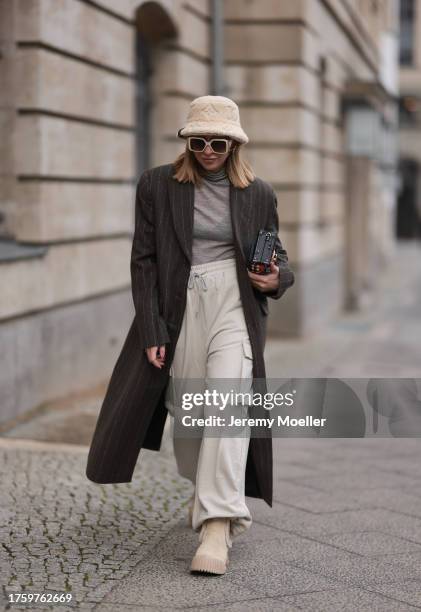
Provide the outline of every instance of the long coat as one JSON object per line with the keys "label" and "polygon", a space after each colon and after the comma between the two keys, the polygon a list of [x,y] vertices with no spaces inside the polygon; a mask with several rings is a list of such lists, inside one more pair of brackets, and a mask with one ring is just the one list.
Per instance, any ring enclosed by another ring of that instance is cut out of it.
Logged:
{"label": "long coat", "polygon": [[[183,319],[187,295],[187,285],[191,267],[194,212],[194,183],[181,183],[173,178],[174,168],[171,163],[144,171],[137,184],[135,206],[135,225],[130,265],[135,316],[111,376],[98,418],[89,451],[86,474],[91,481],[98,483],[115,483],[130,482],[141,448],[158,451],[161,445],[163,430],[167,415],[165,396],[170,368]],[[288,264],[287,254],[278,236],[276,246],[279,268],[279,288],[269,293],[264,293],[254,288],[247,273],[246,262],[258,231],[262,228],[278,232],[277,199],[272,187],[257,177],[247,188],[237,188],[230,184],[230,207],[238,282],[253,355],[253,392],[263,393],[267,390],[263,352],[266,339],[266,325],[268,310],[267,296],[278,300],[294,282],[294,275]],[[272,507],[272,437],[255,437],[251,436],[246,467],[245,495],[263,499]],[[166,343],[165,365],[161,370],[148,362],[145,348]]]}

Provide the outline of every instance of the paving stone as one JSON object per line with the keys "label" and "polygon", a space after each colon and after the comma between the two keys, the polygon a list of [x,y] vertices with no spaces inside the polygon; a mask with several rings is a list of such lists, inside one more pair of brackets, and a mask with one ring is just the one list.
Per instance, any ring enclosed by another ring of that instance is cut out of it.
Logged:
{"label": "paving stone", "polygon": [[232,551],[230,558],[230,565],[229,580],[238,584],[243,584],[251,587],[257,596],[273,597],[298,592],[336,588],[339,586],[336,581],[325,577],[313,571],[301,568],[289,561],[285,561],[282,555],[283,550],[280,541],[273,540],[251,545],[245,542]]}
{"label": "paving stone", "polygon": [[417,580],[405,580],[400,583],[384,584],[376,584],[370,585],[367,589],[373,592],[385,595],[385,596],[393,598],[407,604],[421,608],[421,582]]}
{"label": "paving stone", "polygon": [[286,604],[296,605],[299,609],[314,612],[349,612],[366,610],[372,612],[408,612],[415,609],[400,601],[358,588],[348,588],[335,591],[317,592],[284,597],[282,601]]}
{"label": "paving stone", "polygon": [[[47,443],[30,449],[11,441],[3,446],[0,438],[0,469],[3,489],[8,493],[2,500],[8,515],[7,521],[0,523],[0,537],[8,552],[5,558],[8,579],[17,591],[23,587],[28,591],[35,587],[62,592],[69,586],[77,603],[83,603],[92,592],[99,593],[99,587],[103,587],[100,599],[113,588],[118,581],[127,576],[130,571],[185,513],[185,506],[191,493],[191,484],[177,475],[175,466],[164,460],[154,461],[152,453],[145,453],[131,483],[116,485],[94,485],[85,476],[87,452],[51,449]],[[73,529],[61,529],[69,523],[69,513],[72,517]],[[98,572],[108,566],[108,571]]]}
{"label": "paving stone", "polygon": [[[244,612],[245,610],[248,612],[293,612],[300,609],[289,603],[284,603],[280,598],[260,597],[258,598],[248,599],[247,602],[240,601],[235,603],[225,604],[221,603],[218,607],[218,610],[222,610],[225,612]],[[188,610],[193,612],[208,611],[212,610],[212,606],[194,606]]]}
{"label": "paving stone", "polygon": [[282,530],[315,538],[328,535],[366,531],[382,531],[398,537],[402,537],[417,543],[421,543],[421,521],[418,517],[414,517],[381,508],[358,510],[352,510],[344,512],[312,513],[288,506],[284,504],[276,504],[276,513],[271,513],[270,508],[259,507],[259,522],[277,528],[282,525]]}
{"label": "paving stone", "polygon": [[246,537],[236,543],[236,548],[237,554],[245,559],[251,559],[259,556],[260,552],[270,547],[275,547],[276,555],[279,560],[285,562],[293,562],[300,559],[322,559],[326,556],[335,555],[339,549],[333,545],[325,544],[314,539],[284,532],[280,529],[270,537],[265,537],[261,538],[250,533],[249,537]]}
{"label": "paving stone", "polygon": [[[218,606],[232,602],[244,601],[244,607],[249,597],[255,596],[254,592],[245,581],[241,584],[233,583],[226,575],[210,577],[190,574],[189,565],[183,560],[173,560],[167,563],[154,558],[148,563],[143,563],[142,567],[134,569],[129,579],[120,581],[116,588],[103,599],[101,605],[114,602],[118,604],[159,606],[172,609],[175,604],[180,607],[200,605],[205,601],[209,605],[213,604]],[[161,583],[165,576],[165,584]]]}
{"label": "paving stone", "polygon": [[[336,495],[332,495],[331,491],[320,491],[305,489],[299,486],[291,487],[289,483],[283,482],[276,482],[274,489],[273,499],[281,504],[286,503],[290,506],[312,513],[340,512],[352,510],[367,509],[379,507],[372,495],[365,497],[359,494],[359,492],[353,488],[342,490]],[[295,492],[291,493],[291,489],[295,489]]]}
{"label": "paving stone", "polygon": [[345,584],[355,586],[363,586],[374,584],[400,582],[410,579],[417,580],[421,580],[421,565],[409,564],[408,565],[389,562],[378,556],[373,563],[373,558],[369,558],[343,551],[338,550],[335,554],[327,555],[323,558],[298,559],[293,562],[295,567],[300,567]]}
{"label": "paving stone", "polygon": [[349,533],[332,535],[332,536],[319,538],[319,540],[342,549],[362,555],[367,556],[380,557],[384,560],[391,560],[394,556],[398,555],[402,557],[401,553],[415,552],[421,555],[421,543],[412,542],[408,540],[380,532],[372,531],[362,531]]}
{"label": "paving stone", "polygon": [[394,490],[399,489],[415,487],[417,483],[415,476],[409,476],[404,474],[392,473],[385,470],[364,469],[360,463],[359,469],[351,473],[347,473],[346,468],[339,472],[340,466],[338,466],[339,473],[319,476],[310,478],[298,478],[296,481],[296,486],[310,486],[329,493],[336,490],[352,490],[358,492],[361,490],[375,490],[376,488],[393,487]]}

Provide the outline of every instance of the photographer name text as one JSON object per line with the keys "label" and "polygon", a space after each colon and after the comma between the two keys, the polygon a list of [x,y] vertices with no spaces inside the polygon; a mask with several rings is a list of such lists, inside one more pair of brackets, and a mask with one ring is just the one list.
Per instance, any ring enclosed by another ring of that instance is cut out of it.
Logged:
{"label": "photographer name text", "polygon": [[189,415],[182,416],[182,425],[189,427],[244,427],[248,426],[252,427],[257,426],[271,428],[276,421],[277,427],[324,427],[328,418],[316,418],[310,415],[300,418],[293,418],[289,416],[281,416],[266,418],[236,417],[232,415],[228,421],[225,417],[212,415],[205,418],[193,417]]}

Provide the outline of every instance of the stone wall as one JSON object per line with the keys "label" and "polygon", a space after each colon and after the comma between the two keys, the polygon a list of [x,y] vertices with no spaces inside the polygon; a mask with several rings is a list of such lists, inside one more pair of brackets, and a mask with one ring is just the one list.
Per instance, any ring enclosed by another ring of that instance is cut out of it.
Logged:
{"label": "stone wall", "polygon": [[[211,3],[206,0],[166,0],[146,4],[138,0],[98,0],[94,2],[45,0],[0,0],[1,79],[5,86],[0,93],[0,193],[0,234],[28,247],[42,245],[46,250],[1,260],[0,339],[6,348],[1,401],[8,419],[37,403],[108,380],[133,315],[129,262],[134,216],[134,192],[136,181],[136,73],[135,42],[138,28],[145,22],[149,33],[157,34],[150,48],[152,65],[151,166],[168,163],[182,150],[183,144],[175,137],[193,98],[210,92],[211,56]],[[344,129],[340,103],[347,78],[376,79],[380,63],[380,35],[385,25],[388,2],[379,2],[379,16],[365,16],[351,3],[328,0],[230,0],[224,3],[224,35],[226,94],[239,103],[242,122],[251,139],[245,153],[260,177],[271,182],[277,193],[281,237],[298,280],[281,301],[271,302],[270,335],[299,335],[318,329],[342,308],[345,240]],[[149,16],[158,7],[174,35],[160,37],[160,24]],[[24,386],[24,398],[16,392]]]}

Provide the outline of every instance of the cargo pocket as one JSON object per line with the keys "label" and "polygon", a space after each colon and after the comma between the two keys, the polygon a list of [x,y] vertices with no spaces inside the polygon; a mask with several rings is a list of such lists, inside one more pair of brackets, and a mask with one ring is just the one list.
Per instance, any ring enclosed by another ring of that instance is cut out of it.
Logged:
{"label": "cargo pocket", "polygon": [[253,357],[251,343],[249,337],[245,337],[242,341],[244,355],[246,359],[254,360],[253,359]]}
{"label": "cargo pocket", "polygon": [[174,417],[174,403],[175,399],[174,384],[174,370],[172,364],[169,371],[169,379],[166,392],[165,399],[165,405],[170,414]]}
{"label": "cargo pocket", "polygon": [[[242,340],[243,355],[241,371],[240,391],[243,393],[252,393],[253,373],[253,356],[251,344],[249,337],[247,337]],[[246,397],[245,400],[248,405],[250,402]]]}

